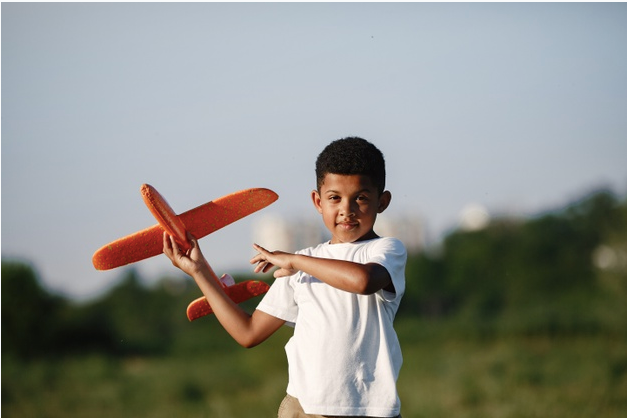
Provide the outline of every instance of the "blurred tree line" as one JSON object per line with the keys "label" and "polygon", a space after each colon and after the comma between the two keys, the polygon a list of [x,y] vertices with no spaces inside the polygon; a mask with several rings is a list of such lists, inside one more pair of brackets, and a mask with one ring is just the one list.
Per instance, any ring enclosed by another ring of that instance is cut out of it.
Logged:
{"label": "blurred tree line", "polygon": [[[429,321],[446,321],[455,323],[460,332],[481,335],[508,334],[601,334],[627,336],[627,203],[610,191],[601,189],[564,208],[527,219],[496,219],[483,229],[475,231],[457,230],[448,235],[438,249],[410,255],[406,271],[407,288],[398,317],[417,316]],[[2,260],[2,353],[19,358],[52,357],[91,352],[101,352],[115,356],[168,354],[175,343],[194,331],[184,315],[187,304],[201,294],[190,279],[178,277],[163,278],[156,286],[146,287],[134,269],[126,270],[118,285],[98,299],[80,304],[47,292],[41,285],[36,270],[26,262]],[[249,301],[249,309],[254,308],[258,300]]]}
{"label": "blurred tree line", "polygon": [[169,290],[169,286],[178,286],[170,279],[165,279],[152,289],[143,285],[136,271],[129,269],[114,288],[98,299],[87,303],[79,304],[47,292],[41,287],[35,269],[26,263],[2,260],[2,352],[25,358],[44,356],[48,357],[94,351],[115,355],[160,354],[167,352],[178,326],[185,321],[185,306],[176,293]]}
{"label": "blurred tree line", "polygon": [[407,292],[401,305],[401,314],[440,318],[454,316],[462,327],[470,332],[543,334],[588,333],[627,334],[627,204],[610,191],[601,189],[562,209],[538,215],[530,219],[520,220],[506,218],[492,220],[486,228],[476,231],[456,231],[447,236],[438,250],[409,257],[407,268]]}

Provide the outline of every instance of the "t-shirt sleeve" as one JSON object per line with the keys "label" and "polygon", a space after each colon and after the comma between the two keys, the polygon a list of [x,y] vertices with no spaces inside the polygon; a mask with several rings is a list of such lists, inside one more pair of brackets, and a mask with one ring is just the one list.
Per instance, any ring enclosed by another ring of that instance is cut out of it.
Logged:
{"label": "t-shirt sleeve", "polygon": [[407,258],[407,253],[405,247],[401,241],[395,238],[383,238],[376,241],[376,245],[372,249],[372,253],[369,258],[369,262],[378,264],[386,268],[391,278],[395,289],[395,293],[384,290],[380,290],[380,294],[384,300],[391,302],[396,300],[400,300],[405,291],[405,269]]}
{"label": "t-shirt sleeve", "polygon": [[290,280],[294,280],[296,275],[287,277],[283,277],[276,279],[257,307],[257,309],[275,317],[287,321],[289,326],[295,324],[298,316],[298,306],[295,301],[294,294],[294,289]]}

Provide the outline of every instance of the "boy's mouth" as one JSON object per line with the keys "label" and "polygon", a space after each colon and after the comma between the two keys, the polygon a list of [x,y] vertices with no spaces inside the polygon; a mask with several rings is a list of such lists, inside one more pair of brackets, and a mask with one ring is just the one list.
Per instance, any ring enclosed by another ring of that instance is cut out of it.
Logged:
{"label": "boy's mouth", "polygon": [[351,229],[357,226],[358,226],[358,222],[352,221],[346,221],[342,222],[340,222],[339,221],[338,226],[345,229]]}

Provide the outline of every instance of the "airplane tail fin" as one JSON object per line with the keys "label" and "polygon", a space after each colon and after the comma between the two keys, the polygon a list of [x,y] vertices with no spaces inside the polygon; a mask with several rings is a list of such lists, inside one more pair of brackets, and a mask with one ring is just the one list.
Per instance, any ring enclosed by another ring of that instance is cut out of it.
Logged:
{"label": "airplane tail fin", "polygon": [[[231,299],[238,304],[257,296],[263,295],[268,291],[270,287],[267,283],[259,281],[246,281],[236,284],[231,276],[224,274],[220,280],[221,284],[226,285],[224,290]],[[213,313],[214,312],[204,296],[194,300],[188,305],[187,314],[189,321],[193,321],[199,318]],[[227,283],[233,283],[227,285]]]}

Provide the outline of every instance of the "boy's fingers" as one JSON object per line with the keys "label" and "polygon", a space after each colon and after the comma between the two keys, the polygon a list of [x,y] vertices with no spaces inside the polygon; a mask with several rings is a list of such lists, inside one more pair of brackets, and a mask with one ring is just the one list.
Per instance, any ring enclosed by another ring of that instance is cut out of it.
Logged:
{"label": "boy's fingers", "polygon": [[172,245],[170,240],[170,236],[164,231],[163,239],[163,243],[164,247],[163,249],[165,254],[167,255],[167,254],[172,252]]}
{"label": "boy's fingers", "polygon": [[182,252],[178,244],[173,236],[169,235],[169,239],[171,244],[172,252],[174,257],[180,257],[182,253]]}
{"label": "boy's fingers", "polygon": [[273,275],[276,278],[284,277],[293,275],[296,272],[291,269],[288,269],[282,268],[277,270],[276,270]]}
{"label": "boy's fingers", "polygon": [[164,237],[163,235],[164,243],[164,247],[163,251],[165,255],[169,258],[174,266],[178,267],[177,263],[176,262],[176,255],[175,255],[177,250],[174,249],[172,242],[173,242],[172,238],[168,233],[164,231]]}
{"label": "boy's fingers", "polygon": [[266,261],[262,261],[258,263],[254,270],[255,273],[264,272],[264,273],[267,272],[268,269],[272,267],[273,266]]}
{"label": "boy's fingers", "polygon": [[197,246],[198,246],[198,242],[196,238],[188,231],[186,231],[186,237],[189,243],[190,243],[192,247]]}
{"label": "boy's fingers", "polygon": [[264,253],[268,253],[268,251],[263,247],[257,244],[253,244],[253,246],[258,252],[263,254]]}

